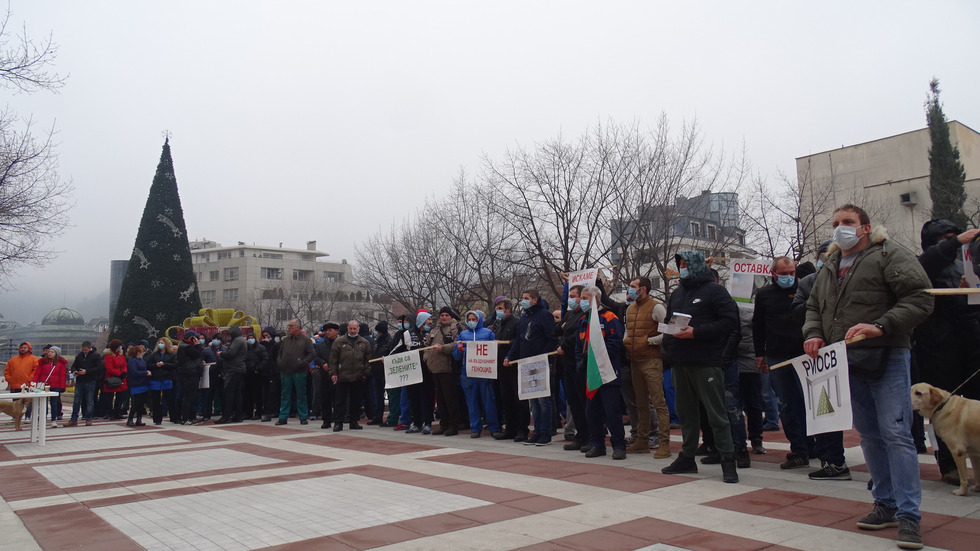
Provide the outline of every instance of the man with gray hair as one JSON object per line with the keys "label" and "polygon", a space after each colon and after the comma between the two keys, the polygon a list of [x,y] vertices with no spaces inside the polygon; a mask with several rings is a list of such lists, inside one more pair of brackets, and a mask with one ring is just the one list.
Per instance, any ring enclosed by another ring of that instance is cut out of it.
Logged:
{"label": "man with gray hair", "polygon": [[332,345],[328,362],[330,379],[335,386],[334,421],[333,432],[342,431],[345,418],[349,418],[349,425],[352,430],[363,429],[358,423],[359,416],[354,412],[359,411],[360,404],[356,401],[361,395],[364,382],[371,372],[369,362],[372,355],[372,348],[369,342],[359,335],[360,325],[357,320],[348,321],[346,334],[336,339]]}
{"label": "man with gray hair", "polygon": [[286,425],[289,416],[291,404],[291,394],[295,390],[297,413],[302,425],[308,424],[308,413],[306,379],[309,365],[314,356],[313,341],[302,332],[299,321],[294,319],[287,323],[287,336],[280,341],[276,362],[280,370],[281,386],[281,398],[278,425]]}

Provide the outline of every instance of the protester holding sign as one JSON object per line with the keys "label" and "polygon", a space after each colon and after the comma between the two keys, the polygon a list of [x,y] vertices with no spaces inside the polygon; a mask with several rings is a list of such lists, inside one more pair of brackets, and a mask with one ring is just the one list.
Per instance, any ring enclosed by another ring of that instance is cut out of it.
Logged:
{"label": "protester holding sign", "polygon": [[579,324],[579,333],[576,351],[576,362],[586,374],[586,414],[590,437],[590,445],[585,455],[590,458],[606,455],[605,436],[607,429],[610,435],[610,443],[613,449],[612,460],[622,460],[626,458],[626,441],[620,406],[621,391],[619,381],[620,356],[623,342],[623,325],[613,312],[600,304],[601,292],[597,286],[591,285],[582,289],[579,301],[585,314]]}
{"label": "protester holding sign", "polygon": [[[387,355],[392,355],[422,348],[423,344],[423,336],[407,315],[398,316],[398,330],[393,339],[392,348]],[[393,429],[397,431],[410,429],[412,433],[421,433],[421,428],[413,422],[417,414],[420,423],[422,416],[420,406],[412,398],[412,393],[409,386],[403,386],[401,390],[399,403],[401,412],[400,421]],[[416,316],[423,324],[432,316],[421,309]],[[421,386],[421,382],[414,386]]]}
{"label": "protester holding sign", "polygon": [[[517,337],[512,343],[504,362],[504,367],[509,367],[514,361],[552,352],[556,347],[556,339],[554,335],[554,322],[547,303],[539,294],[538,290],[528,289],[522,295],[521,305],[523,312],[518,324]],[[527,438],[525,444],[547,445],[551,443],[552,429],[553,402],[550,395],[545,397],[530,400],[531,411],[534,422],[534,432],[533,437]],[[520,438],[522,432],[526,435],[527,425],[517,427],[516,442],[526,438]]]}
{"label": "protester holding sign", "polygon": [[461,420],[459,397],[457,391],[460,380],[459,374],[454,371],[452,360],[459,330],[456,317],[458,314],[448,306],[444,306],[440,311],[437,322],[430,332],[431,349],[424,352],[424,358],[433,379],[434,392],[440,415],[440,427],[434,431],[428,424],[423,427],[423,433],[450,436],[458,434],[458,427]]}
{"label": "protester holding sign", "polygon": [[[493,379],[467,375],[468,365],[459,378],[466,401],[472,438],[480,438],[483,427],[481,412],[485,412],[486,423],[494,439],[500,440],[505,437],[500,425],[493,388]],[[467,329],[459,333],[458,340],[452,353],[454,358],[463,362],[465,366],[475,358],[469,356],[466,343],[484,348],[497,347],[493,331],[483,325],[484,320],[483,312],[478,310],[469,310],[465,315]],[[496,365],[496,354],[492,358],[492,363]],[[474,350],[474,354],[479,354],[481,350]]]}
{"label": "protester holding sign", "polygon": [[665,362],[671,365],[676,393],[676,408],[680,418],[683,440],[682,450],[675,462],[661,470],[666,474],[697,473],[697,465],[694,459],[697,448],[700,425],[699,403],[704,405],[720,457],[724,482],[738,483],[731,431],[724,398],[723,353],[729,337],[739,324],[739,316],[736,304],[727,290],[716,282],[699,251],[680,252],[675,258],[680,274],[680,284],[671,295],[666,319],[670,319],[676,312],[690,315],[690,322],[681,332],[664,336],[662,344]]}
{"label": "protester holding sign", "polygon": [[[914,351],[921,381],[949,391],[959,386],[980,367],[980,307],[970,306],[966,295],[936,296],[934,310],[926,322],[915,328]],[[918,258],[934,288],[958,288],[965,272],[962,254],[963,245],[968,244],[980,233],[978,229],[962,231],[951,221],[939,219],[926,222],[921,229],[921,245],[924,253]],[[939,439],[936,454],[937,463],[944,480],[951,484],[960,485],[960,476],[946,443]],[[980,377],[976,377],[961,388],[958,394],[970,399],[980,399]]]}
{"label": "protester holding sign", "polygon": [[335,386],[335,405],[333,415],[333,432],[342,431],[344,419],[349,420],[350,429],[359,431],[362,427],[358,424],[360,404],[358,399],[361,395],[364,382],[371,373],[369,362],[372,355],[371,343],[359,335],[360,325],[355,319],[347,323],[347,332],[335,340],[331,349],[328,362],[329,378]]}
{"label": "protester holding sign", "polygon": [[875,502],[873,511],[856,523],[859,528],[873,530],[899,526],[898,545],[905,548],[921,548],[920,516],[921,488],[918,459],[910,428],[912,413],[910,394],[910,335],[914,327],[927,318],[933,308],[933,298],[924,290],[931,286],[928,276],[910,252],[889,240],[883,226],[872,230],[869,215],[860,207],[849,204],[836,209],[833,215],[834,241],[825,264],[818,273],[807,307],[804,350],[811,357],[817,357],[819,350],[827,344],[860,336],[867,339],[848,347],[849,384],[853,408],[853,422],[862,439],[862,449],[873,481],[872,492]]}
{"label": "protester holding sign", "polygon": [[[580,306],[580,292],[584,288],[580,285],[572,285],[567,290],[566,313],[559,327],[561,334],[556,363],[563,364],[561,383],[564,388],[567,406],[575,425],[574,439],[563,446],[565,450],[578,451],[590,445],[589,429],[585,411],[587,400],[585,395],[586,379],[585,366],[576,362],[576,353],[580,322],[586,316]],[[568,423],[564,432],[568,435]]]}

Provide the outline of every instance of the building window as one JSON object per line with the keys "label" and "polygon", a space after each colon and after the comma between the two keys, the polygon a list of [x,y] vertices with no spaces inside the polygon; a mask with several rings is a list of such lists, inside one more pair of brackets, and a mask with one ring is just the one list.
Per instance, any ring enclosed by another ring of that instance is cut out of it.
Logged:
{"label": "building window", "polygon": [[275,253],[263,252],[260,256],[261,258],[274,259],[281,259],[283,258],[283,254],[279,253]]}
{"label": "building window", "polygon": [[245,249],[240,249],[239,252],[239,256],[241,257],[245,257]]}
{"label": "building window", "polygon": [[273,289],[265,289],[261,290],[261,299],[276,299],[282,297],[282,288],[275,288]]}
{"label": "building window", "polygon": [[238,301],[238,288],[234,288],[230,289],[223,289],[223,298],[224,302],[229,302],[233,303]]}
{"label": "building window", "polygon": [[238,281],[239,277],[239,270],[238,266],[233,268],[224,268],[223,273],[224,277],[224,281]]}
{"label": "building window", "polygon": [[322,273],[324,281],[329,282],[338,283],[343,281],[343,272],[334,272],[326,271]]}
{"label": "building window", "polygon": [[744,246],[745,244],[745,238],[744,234],[739,233],[741,234],[737,234],[737,238],[739,245]]}
{"label": "building window", "polygon": [[661,278],[657,277],[652,277],[650,278],[651,282],[651,290],[660,290],[661,288]]}
{"label": "building window", "polygon": [[277,308],[275,314],[276,321],[283,322],[281,321],[286,321],[290,319],[290,314],[289,309],[283,308]]}
{"label": "building window", "polygon": [[209,280],[212,281],[218,281],[219,277],[219,271],[215,270],[209,272]]}
{"label": "building window", "polygon": [[690,224],[690,231],[692,236],[697,237],[701,236],[701,226],[699,222],[695,222],[691,221]]}
{"label": "building window", "polygon": [[261,267],[260,270],[260,275],[261,279],[280,280],[283,278],[283,268],[277,268]]}
{"label": "building window", "polygon": [[208,291],[202,291],[200,292],[202,304],[206,306],[213,305],[215,300],[216,291],[212,290]]}
{"label": "building window", "polygon": [[712,225],[707,225],[706,230],[707,228],[707,237],[712,240],[716,239],[716,227]]}
{"label": "building window", "polygon": [[292,275],[294,281],[311,281],[313,278],[313,270],[293,270]]}
{"label": "building window", "polygon": [[232,255],[230,251],[222,251],[217,253],[217,258],[218,260],[229,259],[233,256]]}

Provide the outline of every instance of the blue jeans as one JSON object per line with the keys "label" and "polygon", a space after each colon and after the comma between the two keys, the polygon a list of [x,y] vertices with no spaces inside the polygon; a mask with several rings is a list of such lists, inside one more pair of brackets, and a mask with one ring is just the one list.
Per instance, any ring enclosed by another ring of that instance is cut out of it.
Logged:
{"label": "blue jeans", "polygon": [[496,407],[496,400],[493,390],[492,379],[470,378],[463,374],[458,378],[463,390],[467,406],[471,430],[478,435],[482,430],[481,411],[485,411],[487,425],[491,433],[502,432]]}
{"label": "blue jeans", "polygon": [[605,429],[609,429],[610,437],[610,443],[613,449],[626,449],[625,432],[622,419],[620,395],[621,391],[620,385],[614,382],[605,384],[599,387],[591,399],[587,399],[586,413],[592,445],[598,449],[605,450]]}
{"label": "blue jeans", "polygon": [[410,425],[412,422],[412,416],[413,416],[411,399],[410,399],[408,391],[408,386],[403,386],[398,389],[400,392],[400,400],[399,400],[401,415],[400,413],[399,424]]}
{"label": "blue jeans", "polygon": [[921,485],[919,467],[915,445],[911,433],[912,413],[910,395],[910,352],[906,349],[893,349],[884,373],[880,379],[871,381],[850,377],[851,397],[854,426],[861,436],[861,445],[873,483],[872,495],[878,504],[898,510],[897,517],[920,521]]}
{"label": "blue jeans", "polygon": [[779,417],[778,410],[778,401],[771,382],[770,373],[761,374],[761,398],[764,405],[765,423],[776,423]]}
{"label": "blue jeans", "polygon": [[[791,452],[796,453],[808,458],[815,455],[814,442],[812,437],[807,437],[805,403],[801,384],[795,370],[792,366],[786,366],[770,372],[770,381],[778,399],[779,413],[784,433],[790,444]],[[767,356],[766,360],[769,365],[774,365],[790,359],[789,357],[775,356]]]}
{"label": "blue jeans", "polygon": [[76,383],[73,406],[70,421],[78,421],[80,410],[84,419],[88,421],[92,420],[94,413],[94,402],[96,387],[96,381],[92,381],[84,383]]}
{"label": "blue jeans", "polygon": [[281,398],[279,416],[280,420],[288,420],[291,407],[292,392],[295,390],[296,394],[296,404],[298,417],[300,420],[307,419],[309,414],[307,402],[307,385],[306,387],[307,371],[294,374],[280,374],[281,380]]}
{"label": "blue jeans", "polygon": [[673,383],[673,371],[670,369],[665,369],[663,372],[665,400],[668,408],[670,421],[672,423],[679,423],[679,419],[676,410],[675,403],[676,395]]}
{"label": "blue jeans", "polygon": [[551,396],[534,399],[529,400],[534,424],[534,435],[540,443],[543,439],[550,442],[553,426],[553,404]]}

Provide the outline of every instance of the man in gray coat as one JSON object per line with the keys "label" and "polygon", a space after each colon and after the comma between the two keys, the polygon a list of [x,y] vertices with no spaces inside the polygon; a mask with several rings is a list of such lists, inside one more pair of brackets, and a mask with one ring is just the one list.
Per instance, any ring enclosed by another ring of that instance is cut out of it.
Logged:
{"label": "man in gray coat", "polygon": [[222,416],[214,424],[223,424],[242,421],[242,409],[243,405],[242,392],[246,368],[245,361],[247,354],[247,345],[239,326],[231,326],[228,334],[233,338],[226,351],[220,352],[222,360],[223,397]]}

